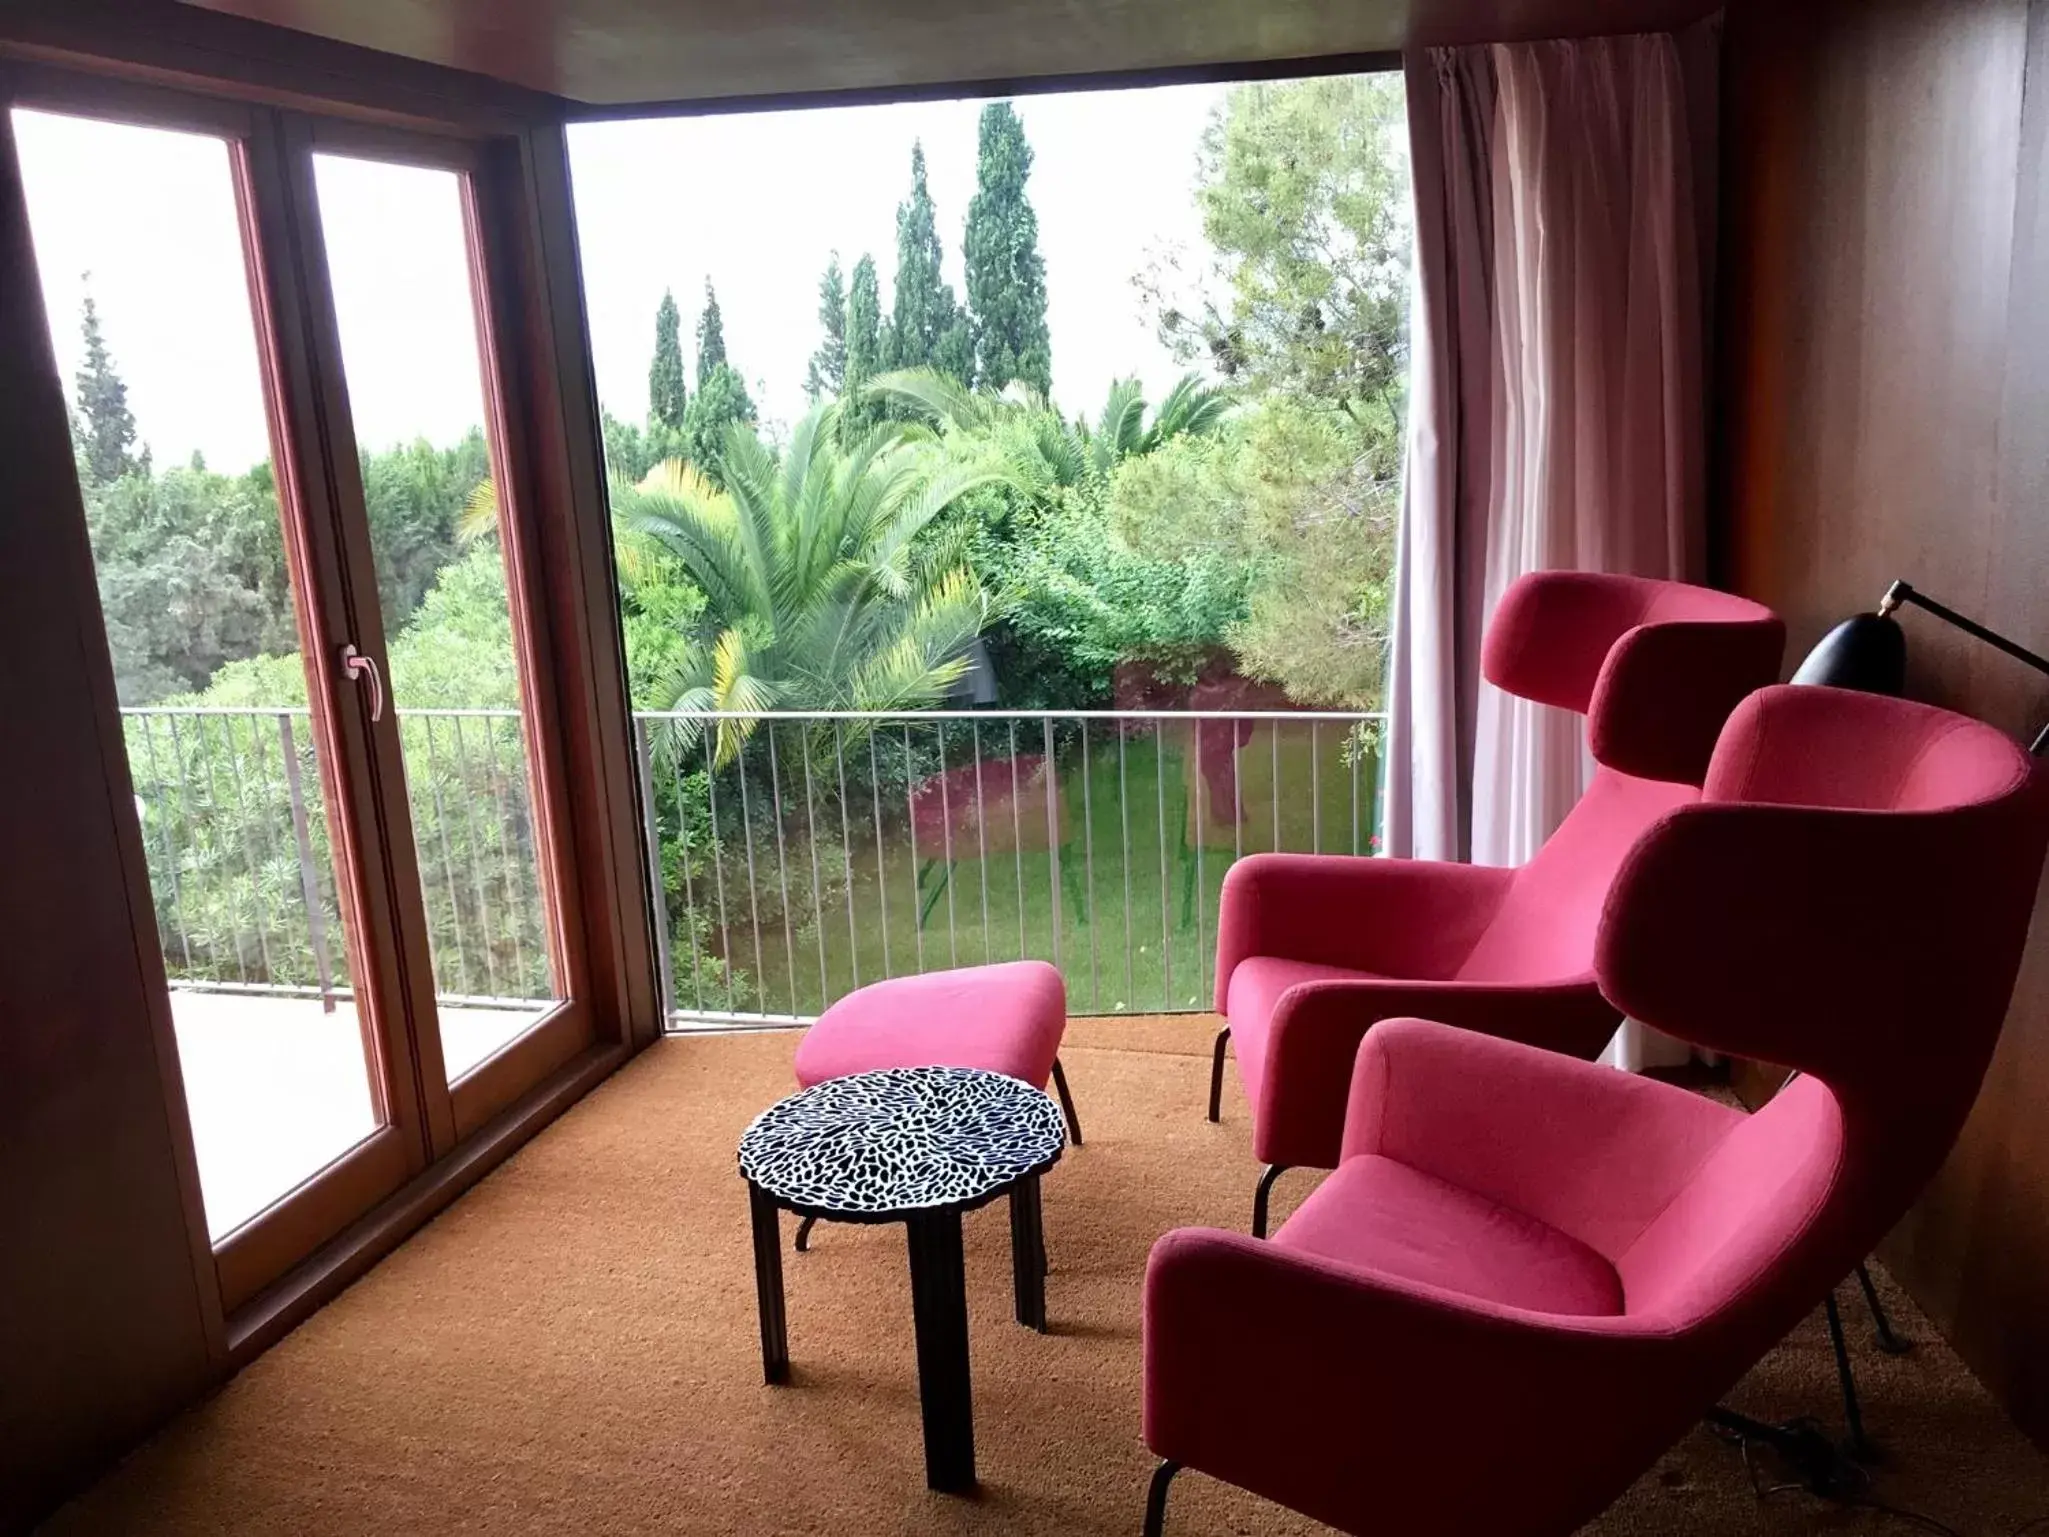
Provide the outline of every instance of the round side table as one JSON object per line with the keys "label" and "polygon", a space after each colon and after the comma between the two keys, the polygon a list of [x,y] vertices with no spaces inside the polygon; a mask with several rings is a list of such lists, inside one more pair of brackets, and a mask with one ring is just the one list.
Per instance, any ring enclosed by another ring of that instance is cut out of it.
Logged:
{"label": "round side table", "polygon": [[921,1067],[876,1071],[832,1079],[783,1100],[757,1117],[739,1140],[739,1169],[749,1189],[764,1376],[771,1385],[789,1380],[778,1211],[840,1223],[903,1223],[906,1227],[928,1486],[944,1492],[969,1492],[976,1483],[961,1215],[1007,1194],[1010,1200],[1015,1314],[1018,1322],[1044,1332],[1044,1259],[1039,1180],[1065,1148],[1061,1109],[1045,1092],[1015,1078],[976,1069]]}

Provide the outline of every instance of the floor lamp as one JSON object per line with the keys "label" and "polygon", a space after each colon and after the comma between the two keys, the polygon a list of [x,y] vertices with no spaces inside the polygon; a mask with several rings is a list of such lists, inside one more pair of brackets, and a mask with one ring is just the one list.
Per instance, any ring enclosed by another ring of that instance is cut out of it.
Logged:
{"label": "floor lamp", "polygon": [[[2049,676],[2048,660],[1896,580],[1888,588],[1875,612],[1855,615],[1831,629],[1805,658],[1791,679],[1792,683],[1825,685],[1896,696],[1905,692],[1906,636],[1894,613],[1906,605],[1917,607]],[[1860,1413],[1837,1306],[1831,1294],[1827,1312],[1854,1450],[1868,1448],[1862,1429]],[[1855,1271],[1873,1315],[1880,1347],[1890,1354],[1911,1348],[1892,1330],[1864,1264]],[[2049,726],[2045,726],[2030,745],[2033,755],[2049,753]]]}
{"label": "floor lamp", "polygon": [[[1859,614],[1838,624],[1814,647],[1791,679],[1795,684],[1821,684],[1892,695],[1904,692],[1906,637],[1894,613],[1906,604],[1917,607],[2049,676],[2049,660],[1911,588],[1905,581],[1894,581],[1874,613]],[[2031,752],[2039,757],[2049,752],[2049,724],[2032,741]]]}

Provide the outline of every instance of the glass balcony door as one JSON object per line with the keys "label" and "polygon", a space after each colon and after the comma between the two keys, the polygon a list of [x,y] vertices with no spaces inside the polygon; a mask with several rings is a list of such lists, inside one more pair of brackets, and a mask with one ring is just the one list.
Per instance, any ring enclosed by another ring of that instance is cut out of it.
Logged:
{"label": "glass balcony door", "polygon": [[[545,752],[547,701],[541,682],[536,559],[519,517],[520,483],[492,308],[478,205],[479,160],[470,146],[310,125],[308,139],[323,288],[330,296],[337,416],[347,415],[355,451],[338,466],[377,596],[394,729],[381,740],[396,751],[413,837],[410,885],[429,969],[438,1060],[421,1063],[429,1106],[461,1136],[592,1038],[575,982],[581,957],[568,941],[554,829],[565,823]],[[449,540],[434,512],[454,499],[460,506]]]}
{"label": "glass balcony door", "polygon": [[377,1205],[592,1041],[573,898],[565,894],[558,736],[550,729],[537,557],[524,530],[520,465],[504,453],[507,386],[493,327],[471,145],[395,138],[266,109],[26,70],[4,82],[47,309],[73,413],[73,447],[123,721],[185,1098],[225,1308],[234,1310]]}

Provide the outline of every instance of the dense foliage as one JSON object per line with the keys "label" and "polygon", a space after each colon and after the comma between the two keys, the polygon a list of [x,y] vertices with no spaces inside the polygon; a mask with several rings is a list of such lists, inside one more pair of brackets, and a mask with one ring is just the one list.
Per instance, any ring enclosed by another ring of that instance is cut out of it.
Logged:
{"label": "dense foliage", "polygon": [[[1143,283],[1163,338],[1224,385],[1191,373],[1152,410],[1131,380],[1085,417],[1067,417],[1051,402],[1045,273],[1028,186],[1033,154],[1011,104],[994,102],[980,114],[977,189],[965,218],[966,304],[942,278],[943,251],[922,146],[914,146],[887,309],[875,260],[864,252],[844,275],[836,256],[818,283],[819,343],[806,382],[821,404],[778,463],[728,341],[712,283],[694,325],[694,389],[686,383],[682,313],[669,292],[656,311],[647,421],[603,420],[607,463],[625,508],[653,505],[652,475],[675,505],[753,507],[755,490],[728,479],[736,455],[757,489],[905,467],[957,490],[910,542],[955,552],[974,581],[1003,700],[1020,704],[1104,704],[1118,663],[1143,662],[1179,676],[1217,653],[1309,704],[1377,704],[1400,455],[1408,221],[1399,81],[1378,75],[1243,85],[1227,95],[1203,139],[1196,192],[1211,253],[1199,274],[1154,270]],[[223,476],[198,463],[157,471],[142,444],[96,310],[86,300],[75,432],[121,698],[137,704],[203,688],[231,663],[294,652],[297,638],[269,467]],[[388,634],[403,637],[435,587],[462,581],[460,522],[490,465],[480,431],[449,448],[415,442],[364,454],[361,471]],[[708,569],[671,552],[632,571],[624,612],[637,701],[673,702],[672,680],[700,676],[724,636],[730,658],[784,647],[705,586]],[[762,677],[785,697],[850,697],[845,680],[798,682],[795,674]]]}
{"label": "dense foliage", "polygon": [[1187,359],[1206,361],[1227,379],[1258,393],[1291,393],[1344,410],[1370,431],[1383,428],[1397,417],[1407,355],[1406,312],[1411,224],[1403,95],[1398,76],[1375,74],[1244,85],[1231,93],[1202,140],[1198,199],[1211,258],[1192,295],[1179,291],[1189,273],[1156,270],[1141,284],[1155,305],[1161,337]]}
{"label": "dense foliage", "polygon": [[[143,466],[105,483],[81,476],[102,602],[121,702],[138,706],[202,688],[224,665],[254,656],[295,652],[297,637],[274,480],[267,462],[236,476],[219,475],[196,462],[156,474]],[[364,455],[360,469],[378,576],[378,594],[389,631],[402,629],[458,553],[458,526],[471,495],[489,474],[489,456],[480,430],[450,449],[420,441]]]}

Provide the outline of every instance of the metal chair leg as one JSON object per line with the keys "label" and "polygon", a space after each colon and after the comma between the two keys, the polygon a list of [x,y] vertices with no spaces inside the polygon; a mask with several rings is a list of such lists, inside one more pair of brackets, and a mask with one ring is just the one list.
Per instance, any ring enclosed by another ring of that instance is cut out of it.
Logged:
{"label": "metal chair leg", "polygon": [[1155,1469],[1149,1484],[1142,1537],[1162,1537],[1169,1486],[1182,1465],[1172,1460],[1162,1460]]}
{"label": "metal chair leg", "polygon": [[1052,1069],[1052,1077],[1067,1125],[1070,1142],[1078,1147],[1083,1145],[1082,1132],[1063,1066],[1056,1055]]}
{"label": "metal chair leg", "polygon": [[818,1219],[813,1216],[805,1216],[801,1220],[795,1235],[794,1246],[795,1250],[801,1253],[808,1252],[809,1237]]}
{"label": "metal chair leg", "polygon": [[1213,1123],[1219,1122],[1221,1091],[1227,1045],[1230,1038],[1230,1029],[1227,1024],[1217,1035],[1214,1046],[1208,1110],[1208,1120]]}
{"label": "metal chair leg", "polygon": [[1913,1343],[1896,1334],[1876,1290],[1867,1263],[1861,1262],[1854,1269],[1876,1328],[1876,1343],[1881,1351],[1890,1355],[1901,1355],[1912,1351]]}
{"label": "metal chair leg", "polygon": [[1836,1298],[1832,1291],[1826,1301],[1825,1309],[1844,1406],[1848,1431],[1848,1447],[1852,1455],[1866,1457],[1872,1449],[1864,1433],[1861,1410]]}
{"label": "metal chair leg", "polygon": [[1252,1225],[1252,1236],[1263,1239],[1267,1236],[1269,1204],[1271,1191],[1278,1177],[1292,1167],[1284,1164],[1272,1164],[1265,1169],[1256,1187]]}

